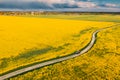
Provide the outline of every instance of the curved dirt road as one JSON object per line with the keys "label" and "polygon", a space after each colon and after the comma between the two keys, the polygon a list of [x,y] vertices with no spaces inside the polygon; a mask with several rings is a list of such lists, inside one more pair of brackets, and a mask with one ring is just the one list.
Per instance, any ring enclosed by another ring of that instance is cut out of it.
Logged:
{"label": "curved dirt road", "polygon": [[[64,57],[57,59],[44,62],[34,65],[21,69],[14,71],[4,75],[0,76],[0,80],[4,80],[18,75],[32,70],[43,67],[44,66],[45,66],[56,63],[70,59],[78,56],[90,50],[93,46],[96,40],[96,37],[97,33],[101,31],[102,30],[103,30],[103,29],[101,29],[96,31],[92,34],[92,37],[90,42],[85,48],[80,51],[74,52],[76,53],[66,57]],[[108,28],[110,27],[106,27]],[[111,25],[111,27],[112,27],[112,26]],[[105,28],[106,29],[105,27],[104,30]]]}

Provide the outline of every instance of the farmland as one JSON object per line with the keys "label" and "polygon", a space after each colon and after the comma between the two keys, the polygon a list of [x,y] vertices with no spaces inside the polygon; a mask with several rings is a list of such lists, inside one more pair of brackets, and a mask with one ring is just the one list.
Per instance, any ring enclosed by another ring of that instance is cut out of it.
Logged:
{"label": "farmland", "polygon": [[120,22],[120,15],[104,14],[102,16],[101,14],[95,15],[96,14],[91,14],[83,15],[85,14],[79,15],[74,15],[76,14],[72,15],[73,14],[69,15],[64,15],[61,14],[57,15],[44,15],[30,16],[32,15],[26,16],[22,16],[25,17],[29,17],[42,18],[46,18],[57,19],[61,19],[74,20],[80,20],[89,21],[93,21],[106,22]]}
{"label": "farmland", "polygon": [[19,79],[23,80],[27,79],[31,79],[48,80],[66,80],[74,80],[72,79],[79,80],[85,79],[90,80],[102,79],[115,80],[113,79],[119,80],[120,78],[119,73],[120,75],[120,67],[119,69],[120,63],[120,38],[119,34],[120,36],[119,30],[120,32],[120,28],[119,26],[114,28],[108,29],[107,29],[103,31],[98,34],[98,38],[97,42],[93,48],[86,54],[80,56],[73,59],[69,60],[59,63],[53,65],[47,66],[43,68],[35,70],[31,72],[29,72],[23,75],[20,75],[14,78],[11,78],[11,80],[15,80]]}
{"label": "farmland", "polygon": [[[47,60],[64,56],[71,54],[76,51],[81,49],[88,44],[91,38],[92,33],[96,30],[107,27],[113,25],[115,25],[118,21],[114,19],[110,21],[109,22],[107,18],[105,22],[104,21],[94,20],[96,21],[90,20],[92,21],[84,20],[80,20],[76,18],[69,19],[65,17],[62,19],[49,17],[48,18],[44,17],[22,17],[4,16],[0,16],[1,21],[0,26],[0,37],[1,35],[0,42],[0,74],[1,74],[19,67],[24,66],[38,62],[41,62]],[[64,79],[68,78],[71,79],[70,75],[71,76],[75,79],[85,78],[89,78],[90,74],[89,73],[93,74],[92,80],[94,78],[102,78],[100,77],[95,77],[97,76],[105,71],[108,71],[110,65],[115,71],[119,65],[114,66],[115,61],[114,63],[109,62],[113,59],[112,57],[114,57],[118,63],[119,64],[119,41],[119,34],[118,34],[120,30],[119,28],[115,28],[113,29],[108,29],[99,33],[97,42],[96,43],[93,49],[86,54],[76,58],[52,65],[26,73],[26,74],[16,77],[11,79],[15,80],[14,79],[18,80],[18,79],[22,80],[31,79]],[[118,67],[118,72],[114,72],[119,75],[119,69]],[[113,74],[105,74],[108,75],[106,78]],[[107,68],[106,70],[105,65],[108,65]],[[111,58],[110,60],[108,60],[110,56]],[[104,45],[99,45],[102,43]],[[95,70],[95,72],[91,71]],[[105,44],[103,43],[108,42]],[[80,75],[82,76],[77,76]],[[88,76],[83,76],[86,75]]]}

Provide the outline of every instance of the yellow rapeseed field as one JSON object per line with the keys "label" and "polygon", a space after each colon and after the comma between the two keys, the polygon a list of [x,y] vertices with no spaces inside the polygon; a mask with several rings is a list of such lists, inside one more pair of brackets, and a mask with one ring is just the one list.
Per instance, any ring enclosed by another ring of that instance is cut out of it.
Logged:
{"label": "yellow rapeseed field", "polygon": [[93,48],[88,52],[85,54],[75,58],[52,65],[32,71],[29,72],[22,75],[17,75],[19,76],[9,79],[12,80],[27,80],[25,79],[34,80],[120,80],[120,25],[118,26],[109,28],[98,33],[97,37],[97,41]]}
{"label": "yellow rapeseed field", "polygon": [[59,19],[35,18],[19,17],[7,16],[0,16],[0,74],[7,71],[11,70],[18,67],[36,62],[47,60],[49,59],[58,57],[73,53],[73,52],[82,48],[90,41],[92,33],[93,32],[97,29],[105,27],[112,25],[116,24],[115,23],[109,22],[86,21],[66,20]]}

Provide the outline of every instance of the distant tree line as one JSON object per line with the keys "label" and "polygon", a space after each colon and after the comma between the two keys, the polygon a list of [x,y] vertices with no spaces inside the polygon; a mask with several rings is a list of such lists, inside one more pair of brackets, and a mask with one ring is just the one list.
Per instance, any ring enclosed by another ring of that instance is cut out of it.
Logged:
{"label": "distant tree line", "polygon": [[10,15],[14,16],[19,15],[34,15],[32,16],[39,15],[57,15],[61,14],[68,15],[87,15],[92,14],[96,15],[103,14],[113,14],[114,15],[115,14],[120,15],[120,12],[62,12],[48,11],[0,11],[0,15]]}

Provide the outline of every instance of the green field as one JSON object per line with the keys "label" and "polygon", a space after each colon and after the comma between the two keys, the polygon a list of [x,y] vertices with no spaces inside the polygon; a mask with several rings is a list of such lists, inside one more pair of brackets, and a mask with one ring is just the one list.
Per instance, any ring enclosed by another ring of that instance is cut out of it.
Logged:
{"label": "green field", "polygon": [[[108,14],[110,15],[104,14],[106,15],[46,15],[32,16],[26,16],[29,17],[44,18],[50,18],[54,19],[52,18],[57,19],[64,19],[77,20],[81,20],[94,21],[101,21],[105,22],[103,21],[110,22],[120,22],[120,15],[116,15],[112,14],[114,15],[110,14],[112,15]],[[25,15],[24,17],[26,17]]]}

